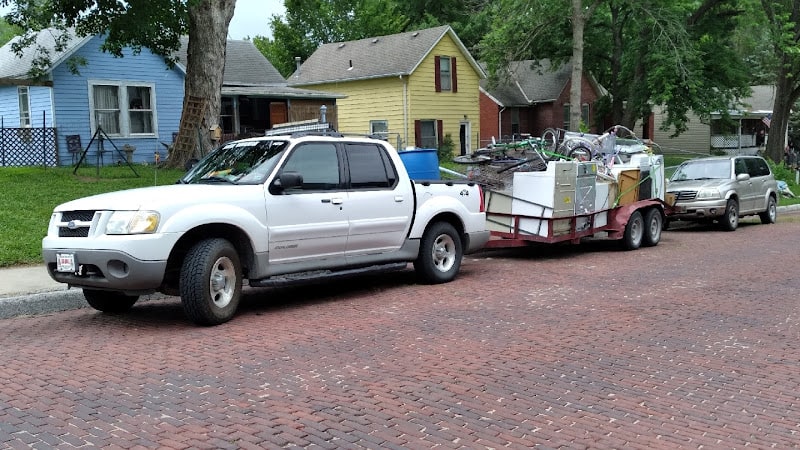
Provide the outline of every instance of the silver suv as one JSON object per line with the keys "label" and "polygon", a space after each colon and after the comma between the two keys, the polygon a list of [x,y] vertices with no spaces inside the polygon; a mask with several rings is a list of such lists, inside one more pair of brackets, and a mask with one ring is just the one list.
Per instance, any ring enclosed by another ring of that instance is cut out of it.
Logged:
{"label": "silver suv", "polygon": [[674,209],[665,222],[665,228],[669,221],[677,220],[700,221],[718,221],[724,230],[733,231],[737,228],[740,217],[758,214],[763,224],[775,223],[777,215],[777,184],[768,164],[763,158],[756,156],[725,156],[694,159],[682,163],[668,180],[667,193],[675,196]]}

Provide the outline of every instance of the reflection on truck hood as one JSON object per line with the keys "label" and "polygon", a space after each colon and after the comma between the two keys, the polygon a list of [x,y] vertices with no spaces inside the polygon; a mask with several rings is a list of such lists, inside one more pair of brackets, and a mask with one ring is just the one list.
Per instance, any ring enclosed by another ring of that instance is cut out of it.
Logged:
{"label": "reflection on truck hood", "polygon": [[[230,204],[236,197],[243,196],[244,190],[249,189],[263,191],[263,185],[236,185],[224,183],[206,185],[194,184],[181,184],[158,186],[111,192],[78,199],[56,206],[55,211],[94,210],[162,210],[167,209],[171,205],[180,205],[184,207],[194,204],[213,203],[220,201]],[[232,200],[233,188],[238,193]]]}

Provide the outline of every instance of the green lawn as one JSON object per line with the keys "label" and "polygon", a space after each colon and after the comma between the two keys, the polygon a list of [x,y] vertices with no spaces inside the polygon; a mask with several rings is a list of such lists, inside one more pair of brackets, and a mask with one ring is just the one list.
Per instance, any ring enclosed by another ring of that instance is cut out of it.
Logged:
{"label": "green lawn", "polygon": [[66,201],[95,194],[124,189],[175,183],[182,175],[183,171],[136,165],[135,170],[139,173],[137,178],[128,166],[113,166],[100,168],[99,173],[96,167],[81,167],[75,175],[72,167],[51,168],[33,167],[0,167],[0,190],[3,194],[0,203],[0,267],[41,263],[41,240],[45,235],[50,216],[55,206]]}

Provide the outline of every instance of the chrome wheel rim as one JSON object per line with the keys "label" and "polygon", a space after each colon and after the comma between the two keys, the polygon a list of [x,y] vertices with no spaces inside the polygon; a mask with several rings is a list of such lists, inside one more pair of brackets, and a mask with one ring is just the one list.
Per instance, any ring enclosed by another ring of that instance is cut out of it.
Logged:
{"label": "chrome wheel rim", "polygon": [[432,257],[434,266],[441,272],[446,272],[450,270],[455,263],[456,258],[455,242],[448,234],[442,234],[435,239],[432,250]]}
{"label": "chrome wheel rim", "polygon": [[221,257],[214,263],[210,276],[210,297],[215,307],[224,308],[231,302],[235,290],[236,274],[233,262],[228,257]]}

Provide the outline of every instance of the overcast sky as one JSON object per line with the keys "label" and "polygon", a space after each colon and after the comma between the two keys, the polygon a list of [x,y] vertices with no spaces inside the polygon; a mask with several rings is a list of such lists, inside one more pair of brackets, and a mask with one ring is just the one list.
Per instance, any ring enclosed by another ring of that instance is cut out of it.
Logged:
{"label": "overcast sky", "polygon": [[[284,15],[285,9],[283,0],[237,0],[234,15],[229,27],[229,38],[234,39],[243,39],[248,36],[252,38],[258,35],[271,37],[271,30],[269,26],[269,22],[273,14]],[[0,15],[5,15],[10,9],[10,7],[0,7]]]}

